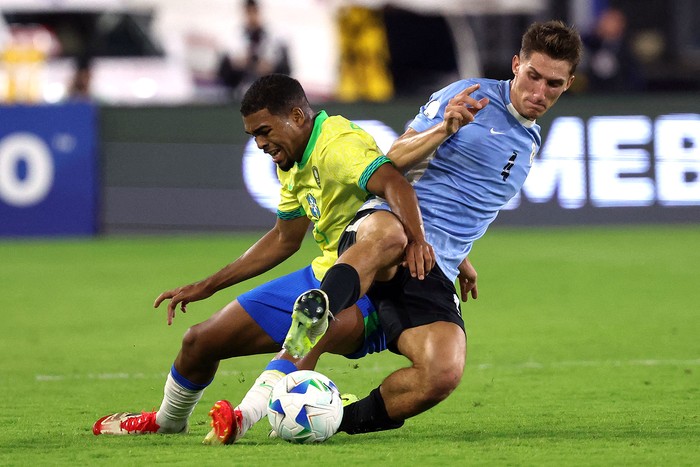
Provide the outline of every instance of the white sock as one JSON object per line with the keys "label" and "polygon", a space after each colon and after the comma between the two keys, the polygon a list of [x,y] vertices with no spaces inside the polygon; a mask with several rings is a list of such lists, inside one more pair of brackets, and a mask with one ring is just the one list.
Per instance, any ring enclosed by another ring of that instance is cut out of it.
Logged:
{"label": "white sock", "polygon": [[254,384],[244,397],[237,407],[241,410],[243,417],[241,436],[251,427],[267,415],[267,407],[272,390],[276,383],[282,379],[287,374],[282,371],[267,369],[256,379]]}
{"label": "white sock", "polygon": [[160,426],[158,433],[179,433],[187,430],[188,426],[188,420],[196,405],[203,395],[203,389],[195,390],[188,389],[179,384],[173,377],[169,372],[164,389],[164,397],[161,406],[156,415],[156,423]]}

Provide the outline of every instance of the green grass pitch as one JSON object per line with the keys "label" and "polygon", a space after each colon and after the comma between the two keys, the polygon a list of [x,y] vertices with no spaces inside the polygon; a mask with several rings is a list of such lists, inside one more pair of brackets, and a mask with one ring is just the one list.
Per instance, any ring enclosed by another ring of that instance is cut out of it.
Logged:
{"label": "green grass pitch", "polygon": [[[292,260],[272,272],[190,306],[168,328],[164,311],[151,308],[160,291],[202,278],[240,255],[258,235],[113,237],[90,240],[5,240],[0,243],[0,465],[322,465],[646,465],[651,466],[700,465],[700,226],[657,227],[561,229],[494,229],[476,244],[471,258],[479,273],[479,299],[463,306],[469,337],[467,365],[461,385],[444,403],[408,421],[401,430],[354,436],[339,434],[321,445],[298,446],[267,438],[268,424],[263,420],[237,445],[215,448],[199,444],[208,430],[207,410],[219,397],[238,402],[270,357],[266,355],[226,361],[194,413],[188,436],[94,437],[90,425],[108,412],[151,410],[159,406],[165,377],[187,327],[205,319],[239,293],[271,277],[302,267],[316,251],[309,242]],[[386,352],[355,361],[325,355],[317,369],[332,378],[343,391],[365,395],[393,369],[406,364],[406,359]]]}

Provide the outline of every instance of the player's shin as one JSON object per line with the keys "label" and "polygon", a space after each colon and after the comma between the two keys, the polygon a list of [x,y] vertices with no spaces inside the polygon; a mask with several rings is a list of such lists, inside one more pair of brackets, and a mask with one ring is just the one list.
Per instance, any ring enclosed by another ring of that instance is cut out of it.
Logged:
{"label": "player's shin", "polygon": [[277,382],[279,382],[284,376],[297,370],[296,365],[288,360],[279,359],[271,361],[257,379],[251,388],[246,394],[237,407],[243,415],[242,429],[239,437],[243,435],[247,430],[264,417],[267,416],[267,407],[271,392]]}
{"label": "player's shin", "polygon": [[196,405],[202,397],[203,391],[209,384],[199,384],[193,383],[178,373],[173,365],[167,378],[164,390],[164,397],[161,405],[156,415],[156,421],[160,428],[157,432],[164,433],[178,433],[187,430],[188,420]]}
{"label": "player's shin", "polygon": [[334,315],[338,313],[342,310],[354,304],[360,297],[360,278],[356,269],[349,264],[339,263],[331,267],[327,272],[321,283],[320,289],[324,291],[328,297],[330,313]]}
{"label": "player's shin", "polygon": [[399,428],[404,425],[404,421],[396,421],[389,418],[384,401],[381,395],[379,386],[366,397],[345,407],[342,420],[338,431],[350,434],[356,434],[374,432]]}

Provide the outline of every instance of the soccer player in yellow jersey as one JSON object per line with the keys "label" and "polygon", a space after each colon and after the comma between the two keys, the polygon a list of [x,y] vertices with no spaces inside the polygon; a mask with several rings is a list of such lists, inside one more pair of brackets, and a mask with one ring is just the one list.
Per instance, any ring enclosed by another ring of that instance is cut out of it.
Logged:
{"label": "soccer player in yellow jersey", "polygon": [[[280,351],[282,342],[291,324],[291,312],[296,298],[306,290],[319,287],[326,272],[336,261],[339,238],[365,200],[376,194],[391,203],[393,212],[378,213],[365,231],[369,238],[376,238],[375,251],[366,251],[377,270],[393,264],[410,251],[409,267],[420,274],[431,269],[435,262],[432,247],[425,241],[420,213],[413,188],[381,152],[370,135],[345,118],[313,112],[300,83],[286,75],[274,74],[257,79],[244,96],[241,106],[245,130],[277,165],[281,186],[280,202],[275,226],[236,260],[205,279],[164,292],[155,299],[155,307],[168,300],[167,321],[171,324],[178,306],[184,313],[188,303],[205,299],[220,290],[268,271],[288,258],[298,250],[309,227],[313,223],[313,235],[322,253],[307,267],[258,287],[240,296],[205,321],[188,329],[165,384],[163,401],[158,411],[138,413],[119,412],[101,418],[93,424],[93,433],[119,435],[153,433],[180,433],[187,431],[189,418],[203,391],[213,380],[220,360],[240,356]],[[235,422],[222,429],[214,429],[204,442],[211,444],[232,443],[263,416],[270,387],[284,375],[297,369],[313,368],[319,355],[313,352],[295,365],[288,356],[273,360],[237,408],[228,404],[212,409],[213,425],[221,415]],[[324,342],[324,350],[355,358],[384,349],[386,345],[372,304],[364,296],[357,304],[337,314],[332,326],[337,330],[334,340]],[[383,235],[385,230],[400,231],[400,235]],[[403,228],[387,229],[398,222]]]}

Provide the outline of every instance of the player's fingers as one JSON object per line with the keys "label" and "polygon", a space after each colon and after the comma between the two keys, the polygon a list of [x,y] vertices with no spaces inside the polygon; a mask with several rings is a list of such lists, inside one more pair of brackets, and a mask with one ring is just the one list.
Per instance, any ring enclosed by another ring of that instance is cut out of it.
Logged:
{"label": "player's fingers", "polygon": [[416,256],[417,254],[417,276],[421,281],[426,277],[432,268],[433,264],[432,250],[430,245],[424,244],[418,246]]}
{"label": "player's fingers", "polygon": [[415,277],[416,277],[420,280],[424,280],[426,273],[425,265],[423,261],[423,258],[421,256],[420,261],[416,260],[416,273]]}
{"label": "player's fingers", "polygon": [[416,248],[415,244],[411,243],[408,247],[405,254],[405,261],[412,277],[419,277],[420,272],[419,269],[419,264],[418,257],[416,253]]}
{"label": "player's fingers", "polygon": [[469,113],[473,116],[485,107],[490,102],[488,98],[483,98],[478,101],[479,105],[477,106],[473,106],[468,108]]}
{"label": "player's fingers", "polygon": [[170,291],[168,291],[160,294],[156,299],[153,304],[154,308],[158,308],[161,303],[167,298],[171,298]]}
{"label": "player's fingers", "polygon": [[176,294],[176,296],[172,297],[169,303],[168,304],[168,324],[170,325],[175,317],[177,306],[181,301],[181,299],[178,299]]}
{"label": "player's fingers", "polygon": [[435,267],[436,261],[434,250],[432,246],[431,245],[427,245],[428,257],[428,261],[427,265],[426,270],[428,273]]}
{"label": "player's fingers", "polygon": [[458,93],[450,100],[448,104],[459,105],[465,107],[473,107],[480,110],[483,106],[483,99],[477,100],[470,95],[479,88],[478,84],[469,87]]}
{"label": "player's fingers", "polygon": [[478,292],[476,284],[475,283],[473,287],[471,290],[471,294],[473,299],[477,299],[478,297]]}
{"label": "player's fingers", "polygon": [[480,84],[477,83],[470,86],[461,91],[454,96],[454,98],[460,99],[464,99],[470,96],[472,93],[480,88]]}
{"label": "player's fingers", "polygon": [[462,104],[468,108],[476,109],[479,110],[483,107],[482,100],[477,100],[471,96],[467,96],[467,97],[463,99],[463,103]]}

